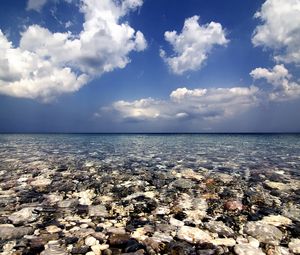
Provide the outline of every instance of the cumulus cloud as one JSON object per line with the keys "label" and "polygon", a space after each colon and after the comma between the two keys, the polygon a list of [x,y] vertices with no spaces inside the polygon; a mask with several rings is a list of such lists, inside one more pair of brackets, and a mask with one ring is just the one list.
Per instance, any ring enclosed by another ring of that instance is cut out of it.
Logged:
{"label": "cumulus cloud", "polygon": [[267,0],[262,6],[260,11],[255,14],[255,17],[261,20],[262,24],[256,27],[252,39],[253,44],[256,46],[263,46],[275,50],[275,55],[274,57],[276,61],[282,61],[288,63],[300,63],[300,0]]}
{"label": "cumulus cloud", "polygon": [[22,33],[20,43],[18,47],[14,47],[2,32],[0,32],[0,93],[16,97],[33,98],[38,98],[46,102],[63,93],[72,92],[76,91],[90,80],[106,72],[110,72],[117,68],[123,68],[130,62],[129,53],[133,51],[143,51],[147,46],[146,40],[140,31],[136,31],[126,22],[121,23],[120,21],[126,14],[142,5],[142,0],[125,0],[118,3],[112,0],[81,0],[80,10],[84,15],[83,30],[78,34],[73,34],[69,32],[61,33],[54,33],[38,25],[31,25]]}
{"label": "cumulus cloud", "polygon": [[[49,0],[28,0],[26,8],[27,11],[33,10],[38,12],[42,12],[41,11],[45,5]],[[68,3],[68,4],[72,4],[70,3],[77,1],[75,0],[62,0]],[[56,2],[60,0],[51,0]]]}
{"label": "cumulus cloud", "polygon": [[168,120],[177,119],[193,119],[216,120],[222,119],[244,111],[257,104],[257,97],[259,93],[259,89],[254,86],[249,87],[220,88],[202,89],[188,89],[184,87],[172,91],[168,100],[156,100],[152,98],[146,98],[133,101],[118,101],[113,103],[110,107],[101,108],[101,114],[97,114],[98,116],[107,113],[111,114],[112,112],[119,115],[122,119],[149,120],[153,120],[164,119]]}
{"label": "cumulus cloud", "polygon": [[283,101],[295,99],[300,97],[300,85],[296,82],[291,80],[292,76],[289,72],[284,65],[277,65],[272,68],[274,69],[258,68],[254,69],[250,74],[255,80],[260,79],[265,79],[268,83],[272,85],[271,91],[268,96],[271,101]]}
{"label": "cumulus cloud", "polygon": [[190,70],[194,71],[200,69],[207,58],[210,52],[214,46],[219,45],[225,45],[229,42],[225,36],[225,32],[220,23],[212,22],[208,24],[200,25],[199,22],[200,16],[193,16],[193,17],[186,19],[182,30],[179,34],[175,31],[166,31],[164,35],[166,41],[170,43],[173,48],[174,54],[168,57],[167,54],[162,48],[160,51],[160,55],[163,59],[168,65],[172,72],[176,74],[182,74],[185,72]]}
{"label": "cumulus cloud", "polygon": [[34,10],[38,12],[40,12],[44,5],[46,4],[47,0],[28,0],[26,10]]}
{"label": "cumulus cloud", "polygon": [[111,106],[102,108],[96,115],[101,116],[105,115],[114,116],[114,119],[125,120],[151,121],[158,120],[188,120],[196,119],[199,121],[204,120],[210,122],[221,121],[230,118],[266,103],[292,100],[300,98],[300,85],[296,82],[292,81],[292,76],[284,65],[275,65],[272,69],[260,68],[256,68],[249,73],[254,80],[265,79],[270,86],[267,88],[264,87],[260,88],[256,85],[245,87],[219,88],[201,88],[189,89],[185,87],[178,88],[170,93],[169,99],[163,100],[159,100],[151,98],[145,98],[133,101],[125,101],[123,100],[114,102]]}

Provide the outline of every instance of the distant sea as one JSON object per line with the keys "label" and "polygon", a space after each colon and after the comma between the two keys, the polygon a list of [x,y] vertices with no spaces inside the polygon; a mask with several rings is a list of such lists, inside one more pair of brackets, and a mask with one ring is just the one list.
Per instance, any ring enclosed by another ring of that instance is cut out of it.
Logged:
{"label": "distant sea", "polygon": [[168,170],[179,164],[185,168],[199,169],[203,168],[216,171],[229,172],[241,172],[252,169],[264,171],[266,169],[279,169],[285,171],[300,172],[300,134],[0,134],[0,169],[4,169],[9,165],[10,169],[38,164],[53,167],[58,164],[76,164],[79,168],[91,165],[129,170],[127,169],[144,168],[148,170]]}

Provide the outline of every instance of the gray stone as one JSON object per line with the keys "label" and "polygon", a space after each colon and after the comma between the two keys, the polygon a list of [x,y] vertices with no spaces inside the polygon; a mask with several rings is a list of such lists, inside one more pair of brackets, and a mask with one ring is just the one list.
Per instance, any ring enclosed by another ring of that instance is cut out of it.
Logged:
{"label": "gray stone", "polygon": [[279,190],[282,191],[286,191],[290,189],[290,185],[288,184],[283,183],[279,182],[275,182],[267,180],[267,181],[264,182],[264,183],[268,188],[273,189]]}
{"label": "gray stone", "polygon": [[181,227],[177,233],[178,240],[179,239],[184,240],[190,243],[195,243],[210,242],[212,239],[212,237],[206,232],[195,227],[184,226],[182,227]]}
{"label": "gray stone", "polygon": [[223,236],[230,237],[234,236],[234,232],[231,228],[227,226],[221,221],[211,221],[207,223],[205,223],[205,227],[211,232],[217,233],[219,236]]}
{"label": "gray stone", "polygon": [[237,244],[236,246],[235,244],[234,250],[237,255],[265,255],[265,253],[259,248],[254,247],[248,244]]}
{"label": "gray stone", "polygon": [[300,221],[300,208],[297,206],[293,204],[286,204],[284,207],[283,211],[283,215],[290,219],[294,220],[295,221]]}
{"label": "gray stone", "polygon": [[189,189],[195,187],[195,186],[194,182],[191,181],[186,179],[179,179],[177,180],[176,180],[172,183],[173,187],[183,189]]}
{"label": "gray stone", "polygon": [[163,242],[167,243],[173,241],[173,239],[169,234],[161,232],[155,232],[152,237],[155,240],[159,242]]}
{"label": "gray stone", "polygon": [[256,221],[258,222],[248,222],[244,228],[245,233],[254,237],[258,240],[263,243],[275,245],[279,245],[280,242],[283,236],[282,232],[276,227],[262,222]]}
{"label": "gray stone", "polygon": [[13,225],[9,224],[4,224],[0,225],[0,240],[4,240],[17,239],[21,238],[25,235],[28,235],[33,233],[33,228],[29,227],[14,227]]}
{"label": "gray stone", "polygon": [[89,206],[89,216],[102,217],[107,217],[109,215],[107,211],[105,206],[101,205],[96,205],[94,206]]}
{"label": "gray stone", "polygon": [[292,253],[300,254],[300,239],[291,239],[290,243],[288,244],[290,251],[294,252]]}
{"label": "gray stone", "polygon": [[77,199],[68,199],[64,200],[58,202],[58,207],[61,208],[72,208],[77,206],[79,202],[78,201]]}
{"label": "gray stone", "polygon": [[69,254],[64,250],[66,249],[61,248],[59,245],[55,244],[48,244],[48,248],[46,248],[42,253],[41,251],[41,255],[65,255]]}
{"label": "gray stone", "polygon": [[20,224],[29,223],[34,221],[37,219],[38,215],[34,213],[34,208],[24,208],[19,211],[13,213],[7,218],[14,224]]}
{"label": "gray stone", "polygon": [[293,221],[288,218],[281,215],[268,215],[270,216],[265,216],[261,221],[267,224],[269,224],[275,226],[280,226],[284,225],[282,226],[291,225]]}

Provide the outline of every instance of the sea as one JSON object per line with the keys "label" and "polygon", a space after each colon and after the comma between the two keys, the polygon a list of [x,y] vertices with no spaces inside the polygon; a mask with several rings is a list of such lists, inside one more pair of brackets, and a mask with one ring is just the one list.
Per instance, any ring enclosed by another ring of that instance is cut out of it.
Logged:
{"label": "sea", "polygon": [[267,169],[279,169],[283,171],[294,172],[297,176],[300,172],[300,134],[0,134],[0,168],[5,171],[7,166],[14,167],[25,167],[41,163],[53,167],[60,164],[76,164],[79,168],[88,165],[93,166],[117,168],[117,170],[143,168],[154,171],[158,169],[167,171],[178,165],[196,170],[203,168],[211,170],[232,173],[248,171],[252,169],[263,171]]}
{"label": "sea", "polygon": [[0,134],[0,251],[4,254],[47,254],[51,255],[80,254],[133,254],[180,254],[185,255],[210,254],[299,254],[300,244],[300,134]]}

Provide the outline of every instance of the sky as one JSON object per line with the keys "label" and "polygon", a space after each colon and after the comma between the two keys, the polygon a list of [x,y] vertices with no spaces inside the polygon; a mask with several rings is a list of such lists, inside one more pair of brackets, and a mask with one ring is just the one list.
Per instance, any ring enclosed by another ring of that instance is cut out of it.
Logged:
{"label": "sky", "polygon": [[2,0],[0,11],[0,132],[300,132],[300,0],[144,0]]}

